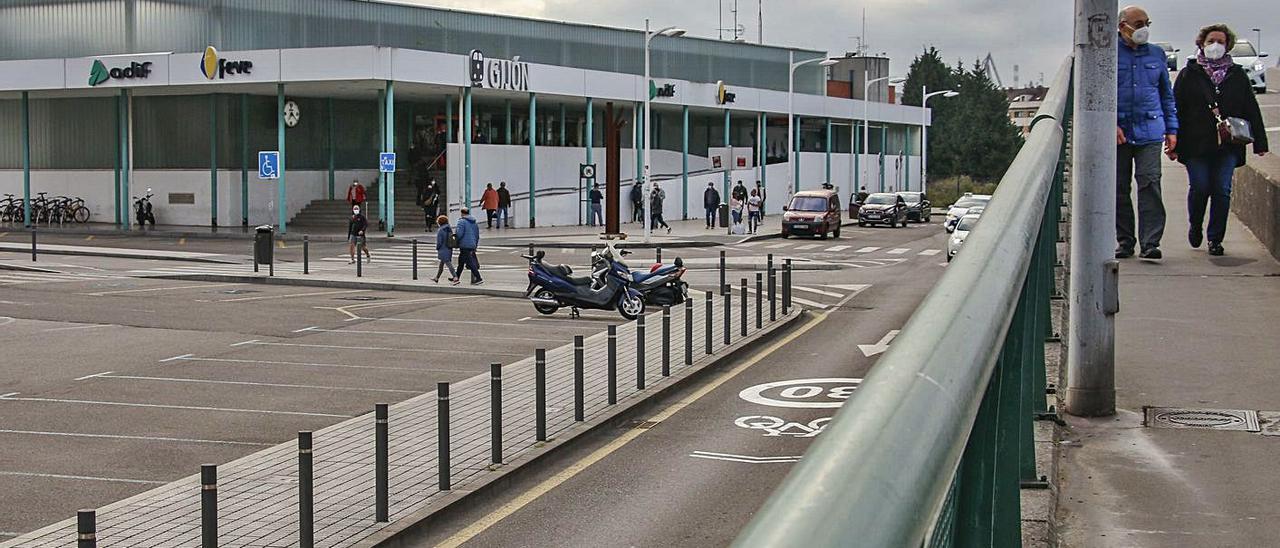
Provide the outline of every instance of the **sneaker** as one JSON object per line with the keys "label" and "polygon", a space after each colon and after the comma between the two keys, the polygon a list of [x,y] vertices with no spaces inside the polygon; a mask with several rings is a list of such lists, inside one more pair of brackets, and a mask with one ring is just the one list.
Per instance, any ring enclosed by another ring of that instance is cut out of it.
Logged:
{"label": "sneaker", "polygon": [[350,265],[351,264],[355,264],[356,261],[354,260],[350,260],[348,264]]}
{"label": "sneaker", "polygon": [[1221,243],[1217,242],[1210,242],[1208,249],[1209,255],[1216,256],[1223,256],[1225,251]]}
{"label": "sneaker", "polygon": [[1133,249],[1117,248],[1115,252],[1115,258],[1118,259],[1131,258],[1134,254]]}
{"label": "sneaker", "polygon": [[484,280],[480,280],[478,281],[472,282],[471,286],[472,285],[482,285],[484,284]]}
{"label": "sneaker", "polygon": [[439,278],[432,278],[432,282],[435,283],[439,283]]}
{"label": "sneaker", "polygon": [[1196,226],[1194,226],[1189,229],[1188,238],[1189,242],[1192,248],[1199,248],[1201,245],[1203,240],[1203,236],[1201,228]]}
{"label": "sneaker", "polygon": [[667,234],[670,234],[672,230],[671,227],[667,227]]}
{"label": "sneaker", "polygon": [[1142,251],[1139,258],[1145,259],[1149,259],[1153,260],[1162,258],[1162,253],[1158,247],[1153,247]]}
{"label": "sneaker", "polygon": [[455,286],[460,284],[460,279],[458,278],[452,278],[454,279],[450,279],[451,284]]}

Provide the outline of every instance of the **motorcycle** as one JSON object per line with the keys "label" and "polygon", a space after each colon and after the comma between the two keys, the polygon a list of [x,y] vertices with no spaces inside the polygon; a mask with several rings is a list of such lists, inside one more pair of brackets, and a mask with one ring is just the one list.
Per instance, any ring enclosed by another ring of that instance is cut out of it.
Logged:
{"label": "motorcycle", "polygon": [[529,284],[525,294],[540,314],[549,315],[566,306],[571,308],[571,317],[580,317],[580,309],[609,310],[616,309],[626,320],[634,320],[645,312],[645,300],[640,291],[633,287],[632,273],[617,259],[611,246],[607,246],[605,250],[592,254],[592,275],[583,277],[575,277],[569,265],[549,265],[544,263],[545,252],[539,251],[533,255],[522,255],[529,263]]}
{"label": "motorcycle", "polygon": [[156,223],[150,199],[153,195],[151,188],[148,188],[146,194],[143,198],[134,197],[134,206],[135,216],[140,227],[145,227],[146,223],[149,221],[153,229]]}
{"label": "motorcycle", "polygon": [[652,265],[648,272],[638,271],[633,271],[632,275],[635,287],[643,294],[646,304],[658,306],[673,306],[683,303],[687,297],[687,283],[683,281],[682,277],[687,270],[684,266],[681,258],[676,258],[673,264],[665,264],[659,263]]}

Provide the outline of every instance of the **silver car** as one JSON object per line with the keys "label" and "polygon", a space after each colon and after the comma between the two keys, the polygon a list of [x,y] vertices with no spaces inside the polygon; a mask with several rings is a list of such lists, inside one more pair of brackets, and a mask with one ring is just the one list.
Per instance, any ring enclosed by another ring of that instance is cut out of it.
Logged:
{"label": "silver car", "polygon": [[947,247],[947,261],[951,262],[960,249],[969,234],[979,221],[980,216],[975,214],[968,214],[960,218],[952,235],[948,238]]}

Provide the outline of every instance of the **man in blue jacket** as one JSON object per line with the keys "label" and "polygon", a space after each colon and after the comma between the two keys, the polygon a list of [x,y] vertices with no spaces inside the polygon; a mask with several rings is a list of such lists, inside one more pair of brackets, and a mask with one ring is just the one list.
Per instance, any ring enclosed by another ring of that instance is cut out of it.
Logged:
{"label": "man in blue jacket", "polygon": [[456,225],[456,232],[459,248],[459,270],[457,278],[461,278],[461,270],[465,268],[471,271],[471,285],[479,285],[484,283],[479,271],[479,265],[476,253],[480,237],[477,221],[470,214],[469,209],[464,207],[461,211],[461,216]]}
{"label": "man in blue jacket", "polygon": [[[1167,155],[1176,149],[1177,114],[1163,49],[1148,44],[1150,20],[1144,9],[1130,5],[1119,12],[1117,140],[1117,209],[1116,226],[1118,246],[1115,253],[1116,258],[1132,257],[1136,245],[1141,245],[1140,257],[1147,259],[1161,259],[1159,247],[1165,224],[1165,214],[1160,189],[1161,169],[1160,153],[1162,144]],[[1134,205],[1131,196],[1133,179],[1137,181],[1138,232],[1135,237]]]}

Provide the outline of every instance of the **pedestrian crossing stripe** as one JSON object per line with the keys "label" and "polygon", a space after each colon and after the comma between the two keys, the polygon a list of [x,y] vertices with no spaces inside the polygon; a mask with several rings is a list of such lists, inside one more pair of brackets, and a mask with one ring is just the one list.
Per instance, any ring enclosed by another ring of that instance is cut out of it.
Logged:
{"label": "pedestrian crossing stripe", "polygon": [[940,253],[942,251],[939,249],[928,249],[920,252],[918,255],[925,256],[932,256]]}
{"label": "pedestrian crossing stripe", "polygon": [[856,253],[868,253],[876,251],[882,249],[879,247],[864,247],[857,250],[856,249]]}
{"label": "pedestrian crossing stripe", "polygon": [[744,242],[736,244],[737,246],[742,247],[751,247],[759,245],[764,241],[759,241]]}
{"label": "pedestrian crossing stripe", "polygon": [[895,255],[905,254],[911,250],[907,248],[896,248],[885,253]]}
{"label": "pedestrian crossing stripe", "polygon": [[806,250],[816,248],[820,246],[817,244],[806,244],[795,248],[797,250]]}
{"label": "pedestrian crossing stripe", "polygon": [[777,243],[779,244],[775,244],[768,246],[765,247],[768,249],[776,249],[784,247],[787,247],[791,244],[787,243]]}
{"label": "pedestrian crossing stripe", "polygon": [[852,246],[844,245],[836,245],[838,246],[833,246],[826,249],[825,251],[830,252],[836,252],[843,251],[850,248]]}
{"label": "pedestrian crossing stripe", "polygon": [[124,276],[47,272],[5,271],[10,273],[0,274],[0,284],[48,283],[53,282],[69,282],[114,279],[122,278]]}

